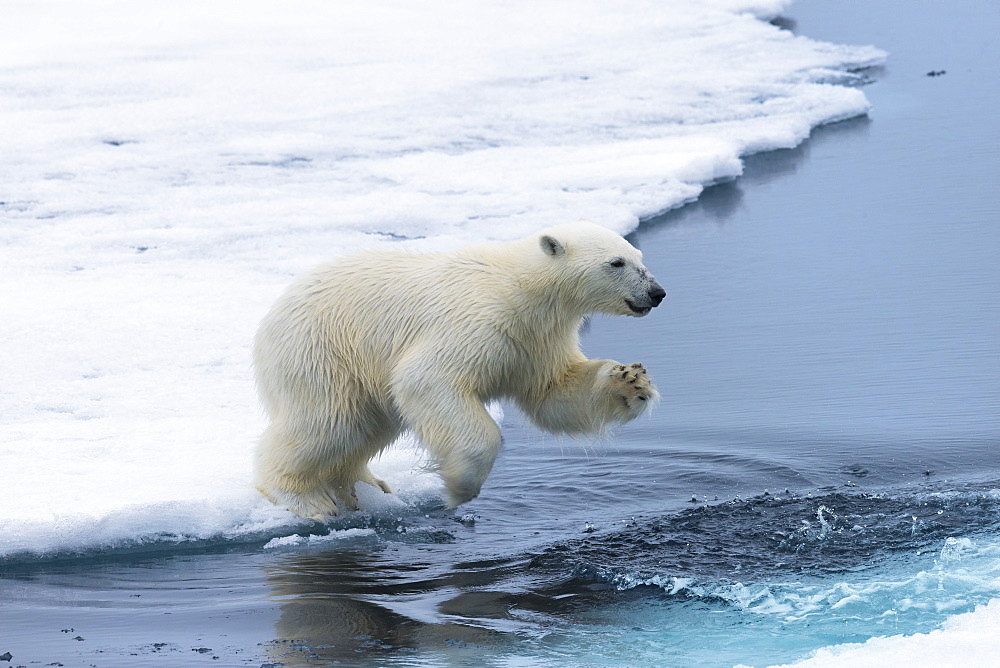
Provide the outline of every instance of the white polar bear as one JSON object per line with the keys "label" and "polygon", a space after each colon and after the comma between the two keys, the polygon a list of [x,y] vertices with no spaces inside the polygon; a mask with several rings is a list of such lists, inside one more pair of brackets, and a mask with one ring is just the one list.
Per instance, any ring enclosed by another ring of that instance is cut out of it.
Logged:
{"label": "white polar bear", "polygon": [[356,510],[355,482],[363,481],[390,493],[389,487],[369,471],[368,462],[409,428],[433,456],[451,508],[477,497],[502,444],[500,430],[483,405],[491,399],[512,398],[537,426],[554,433],[593,434],[636,418],[659,396],[642,365],[587,359],[579,349],[578,329],[589,313],[643,316],[660,303],[666,293],[642,264],[642,254],[616,233],[585,221],[549,228],[522,240],[474,245],[451,252],[372,251],[341,258],[321,266],[297,281],[280,297],[262,323],[255,340],[254,361],[258,390],[271,421],[260,441],[256,463],[256,486],[266,497],[304,517],[321,519],[338,514],[338,503]]}

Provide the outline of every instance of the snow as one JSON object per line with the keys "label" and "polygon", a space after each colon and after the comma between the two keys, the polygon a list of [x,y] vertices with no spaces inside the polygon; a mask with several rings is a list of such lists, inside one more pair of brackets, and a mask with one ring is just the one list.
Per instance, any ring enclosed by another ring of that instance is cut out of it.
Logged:
{"label": "snow", "polygon": [[978,606],[974,611],[952,616],[943,623],[941,628],[925,633],[871,638],[864,643],[851,643],[819,649],[809,658],[802,661],[772,668],[881,668],[888,666],[961,666],[965,668],[994,668],[1000,657],[1000,599],[994,599],[987,604]]}
{"label": "snow", "polygon": [[[291,277],[319,261],[359,248],[405,244],[417,249],[446,248],[471,240],[510,238],[584,215],[624,234],[641,219],[696,198],[706,184],[740,175],[743,154],[797,145],[816,126],[868,112],[856,70],[884,60],[877,48],[820,44],[760,20],[779,13],[786,2],[664,0],[658,4],[488,0],[470,5],[430,2],[154,2],[33,0],[6,2],[0,38],[0,394],[0,559],[201,540],[267,540],[293,534],[301,522],[259,498],[249,486],[252,447],[265,423],[254,394],[249,349],[257,322]],[[411,442],[388,453],[374,468],[401,493],[393,501],[363,496],[369,511],[389,511],[438,497],[437,480],[419,469],[420,457]]]}

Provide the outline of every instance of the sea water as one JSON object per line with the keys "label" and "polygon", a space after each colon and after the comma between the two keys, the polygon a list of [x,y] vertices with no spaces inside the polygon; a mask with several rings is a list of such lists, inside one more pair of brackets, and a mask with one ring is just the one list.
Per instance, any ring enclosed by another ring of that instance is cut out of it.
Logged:
{"label": "sea water", "polygon": [[[904,8],[875,2],[860,16],[838,6],[678,2],[647,6],[485,4],[467,14],[389,3],[349,11],[312,4],[138,10],[107,2],[84,14],[60,3],[15,5],[1,73],[7,146],[3,154],[2,370],[0,647],[16,664],[115,665],[276,664],[760,666],[801,661],[806,665],[947,665],[959,646],[963,665],[995,664],[1000,558],[998,480],[997,199],[978,184],[996,181],[997,151],[988,114],[970,112],[997,98],[991,7],[908,16],[909,31],[889,31]],[[540,435],[509,406],[490,407],[505,431],[505,449],[480,499],[451,513],[440,510],[440,486],[408,438],[373,467],[399,492],[391,498],[361,486],[362,511],[325,525],[298,520],[258,499],[248,487],[251,444],[263,425],[253,394],[248,349],[255,323],[290,278],[314,262],[361,246],[447,248],[471,239],[506,238],[584,214],[631,235],[670,296],[646,319],[594,319],[582,335],[587,354],[647,363],[664,397],[655,414],[598,443]],[[884,70],[878,49],[818,43],[797,34],[875,44],[893,52]],[[969,40],[948,39],[951,22],[981,16]],[[697,203],[656,218],[653,214],[697,198]]]}

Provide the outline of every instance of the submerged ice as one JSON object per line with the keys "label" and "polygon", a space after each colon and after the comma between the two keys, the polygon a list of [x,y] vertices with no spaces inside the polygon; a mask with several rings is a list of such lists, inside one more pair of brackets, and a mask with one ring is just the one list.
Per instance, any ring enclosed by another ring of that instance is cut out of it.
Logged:
{"label": "submerged ice", "polygon": [[[573,653],[599,655],[611,666],[623,655],[628,665],[751,665],[762,668],[834,643],[854,643],[848,646],[823,649],[801,666],[898,665],[885,659],[895,650],[913,658],[923,651],[924,659],[899,665],[947,665],[955,643],[966,643],[969,665],[990,666],[996,662],[996,598],[1000,595],[998,531],[1000,499],[997,492],[965,491],[884,495],[829,493],[807,496],[764,496],[709,505],[653,519],[635,519],[623,528],[555,544],[533,558],[531,569],[569,574],[567,588],[581,598],[600,596],[600,584],[612,586],[621,596],[592,605],[575,604],[582,611],[570,622],[590,630],[576,633],[577,638],[601,637],[592,643],[580,639]],[[628,600],[630,630],[607,630],[620,599]],[[698,629],[699,642],[683,642],[692,626]],[[894,640],[861,644],[873,636],[892,636]],[[936,629],[943,617],[961,615],[944,625],[944,632]],[[566,591],[548,592],[558,600]]]}
{"label": "submerged ice", "polygon": [[955,491],[946,493],[874,494],[770,495],[713,504],[658,518],[635,520],[621,529],[551,546],[534,558],[535,567],[571,570],[575,577],[602,581],[622,591],[652,587],[680,600],[699,600],[722,604],[743,611],[774,616],[786,622],[822,623],[812,617],[820,613],[824,623],[844,623],[838,616],[871,621],[896,613],[895,626],[920,626],[945,609],[966,611],[1000,593],[1000,583],[991,576],[1000,555],[1000,496],[999,492]]}

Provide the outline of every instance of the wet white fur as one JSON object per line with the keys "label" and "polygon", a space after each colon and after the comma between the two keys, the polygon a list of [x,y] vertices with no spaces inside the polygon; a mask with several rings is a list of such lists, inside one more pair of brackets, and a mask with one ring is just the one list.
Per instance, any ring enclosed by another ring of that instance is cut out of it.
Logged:
{"label": "wet white fur", "polygon": [[[599,433],[608,426],[637,418],[658,396],[640,365],[625,368],[610,360],[587,360],[579,349],[578,332],[583,317],[594,312],[634,316],[625,300],[643,301],[653,280],[642,264],[642,254],[619,236],[595,224],[581,221],[548,229],[519,241],[474,245],[456,251],[429,254],[400,251],[363,252],[324,264],[291,285],[262,322],[253,348],[258,390],[271,421],[260,441],[256,463],[256,487],[270,499],[306,517],[324,518],[338,513],[338,506],[356,509],[355,482],[360,481],[390,490],[368,470],[368,461],[410,428],[434,457],[452,507],[476,497],[491,470],[501,443],[500,430],[483,406],[495,398],[512,398],[538,427],[561,434]],[[624,268],[608,265],[618,257],[625,261]]]}

